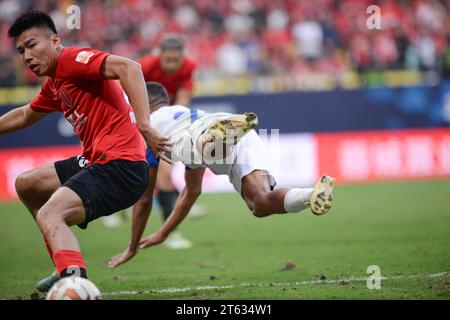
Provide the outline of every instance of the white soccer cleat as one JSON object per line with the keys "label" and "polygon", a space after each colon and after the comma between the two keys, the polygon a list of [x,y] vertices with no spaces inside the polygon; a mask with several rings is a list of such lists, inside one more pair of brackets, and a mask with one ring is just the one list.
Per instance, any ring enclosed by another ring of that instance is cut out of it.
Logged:
{"label": "white soccer cleat", "polygon": [[122,226],[122,221],[121,217],[117,214],[113,214],[115,215],[111,215],[102,217],[102,222],[105,227],[110,228],[117,228]]}
{"label": "white soccer cleat", "polygon": [[199,219],[204,217],[208,214],[207,210],[203,205],[195,204],[194,204],[186,217],[186,218],[191,219]]}
{"label": "white soccer cleat", "polygon": [[229,118],[217,121],[212,124],[205,132],[206,137],[206,141],[211,142],[216,140],[220,140],[228,144],[237,144],[237,142],[251,130],[255,128],[258,124],[258,118],[256,114],[251,112],[247,112],[247,113],[230,116]]}
{"label": "white soccer cleat", "polygon": [[51,275],[47,277],[40,280],[35,286],[36,289],[40,292],[45,293],[49,291],[55,283],[59,281],[60,279],[59,274],[58,276],[57,271],[54,271]]}
{"label": "white soccer cleat", "polygon": [[169,235],[167,239],[163,242],[163,246],[168,247],[166,248],[177,250],[188,249],[192,247],[192,242],[182,236],[180,232],[173,232],[173,233]]}
{"label": "white soccer cleat", "polygon": [[313,192],[311,196],[309,205],[311,210],[313,214],[317,215],[321,215],[327,213],[332,206],[333,196],[333,190],[335,179],[327,175],[322,175],[319,180],[314,187]]}

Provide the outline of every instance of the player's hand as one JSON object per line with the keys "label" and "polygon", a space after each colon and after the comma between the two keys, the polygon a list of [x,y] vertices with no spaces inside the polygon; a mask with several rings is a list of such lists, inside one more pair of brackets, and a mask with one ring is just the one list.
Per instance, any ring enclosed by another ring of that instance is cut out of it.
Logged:
{"label": "player's hand", "polygon": [[143,135],[147,145],[154,154],[157,155],[163,160],[173,165],[173,162],[163,153],[172,151],[171,147],[173,143],[170,138],[162,135],[154,128],[152,126],[148,126],[145,130],[141,130],[142,135]]}
{"label": "player's hand", "polygon": [[172,165],[173,164],[175,163],[167,157],[163,152],[159,152],[158,154],[161,160],[162,160]]}
{"label": "player's hand", "polygon": [[131,250],[129,246],[126,250],[119,254],[115,256],[109,261],[108,266],[108,267],[112,269],[130,260],[137,254],[137,250]]}
{"label": "player's hand", "polygon": [[140,249],[143,249],[148,247],[157,245],[165,241],[167,237],[162,234],[163,233],[157,232],[156,232],[145,238],[140,241],[139,246]]}

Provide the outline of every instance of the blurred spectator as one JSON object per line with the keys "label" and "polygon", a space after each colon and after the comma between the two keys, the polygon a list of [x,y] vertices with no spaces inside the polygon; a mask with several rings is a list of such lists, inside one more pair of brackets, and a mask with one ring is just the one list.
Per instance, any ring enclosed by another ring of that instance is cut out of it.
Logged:
{"label": "blurred spectator", "polygon": [[[442,70],[443,59],[450,36],[450,3],[444,0],[227,0],[220,1],[202,0],[114,0],[110,1],[0,0],[0,82],[2,86],[33,83],[37,80],[25,72],[21,65],[12,61],[15,50],[13,42],[5,36],[11,21],[20,11],[33,8],[49,12],[54,19],[66,45],[88,46],[123,55],[138,60],[145,54],[157,47],[164,33],[181,33],[186,41],[186,53],[198,61],[197,75],[201,80],[226,75],[295,75],[300,72],[323,72],[338,77],[344,72],[352,70],[382,70],[396,68],[420,68],[426,70]],[[68,30],[65,23],[67,6],[77,4],[81,9],[81,30]],[[381,9],[381,30],[369,30],[366,25],[368,5],[377,4]]]}
{"label": "blurred spectator", "polygon": [[225,42],[218,48],[217,53],[217,62],[220,70],[225,74],[231,76],[235,76],[240,75],[245,73],[246,69],[246,58],[243,50],[236,44],[232,42]]}
{"label": "blurred spectator", "polygon": [[321,57],[322,53],[323,35],[323,31],[321,25],[316,21],[308,20],[310,21],[299,21],[293,26],[292,31],[294,37],[297,42],[298,47],[300,55],[310,59],[316,59]]}

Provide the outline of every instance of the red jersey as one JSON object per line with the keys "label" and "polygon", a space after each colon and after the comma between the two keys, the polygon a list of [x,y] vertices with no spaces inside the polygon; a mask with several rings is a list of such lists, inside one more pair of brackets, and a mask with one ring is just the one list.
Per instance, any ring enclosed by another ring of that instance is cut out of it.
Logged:
{"label": "red jersey", "polygon": [[30,102],[30,106],[32,110],[39,112],[49,112],[58,111],[63,112],[66,119],[72,124],[74,131],[83,143],[83,155],[88,159],[90,164],[96,163],[103,164],[113,160],[145,161],[145,153],[146,147],[145,142],[138,129],[135,116],[131,107],[127,102],[125,94],[119,82],[115,80],[105,80],[101,74],[101,67],[104,60],[109,54],[88,48],[67,47],[62,50],[57,62],[55,77],[48,77],[42,86],[40,94]]}
{"label": "red jersey", "polygon": [[195,61],[189,58],[185,57],[180,68],[173,74],[166,74],[161,67],[160,58],[159,56],[148,56],[141,59],[140,63],[142,67],[143,74],[146,82],[152,81],[161,83],[166,89],[170,97],[171,103],[172,105],[175,99],[176,93],[178,89],[183,88],[192,91],[193,87],[193,73],[196,67]]}

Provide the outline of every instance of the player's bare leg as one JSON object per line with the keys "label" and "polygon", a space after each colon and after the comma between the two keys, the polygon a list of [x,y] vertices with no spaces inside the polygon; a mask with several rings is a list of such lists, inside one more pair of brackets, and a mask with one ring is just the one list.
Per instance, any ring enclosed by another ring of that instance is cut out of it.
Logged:
{"label": "player's bare leg", "polygon": [[269,175],[264,171],[256,170],[243,178],[242,183],[242,194],[247,205],[252,212],[257,217],[265,217],[274,214],[293,213],[301,211],[311,206],[311,210],[314,214],[319,215],[326,213],[331,208],[334,179],[328,176],[324,175],[320,178],[314,188],[294,188],[290,189],[284,188],[273,191],[270,191]]}
{"label": "player's bare leg", "polygon": [[16,191],[20,199],[24,204],[32,215],[34,219],[38,211],[49,199],[54,192],[61,186],[54,164],[51,163],[23,173],[17,177],[15,183]]}
{"label": "player's bare leg", "polygon": [[70,229],[70,226],[83,223],[85,220],[85,210],[81,199],[75,192],[68,188],[63,186],[56,191],[38,212],[36,220],[42,232],[46,237],[50,245],[54,252],[61,250],[80,250],[79,245],[76,238]]}
{"label": "player's bare leg", "polygon": [[57,270],[61,277],[69,275],[74,272],[78,272],[80,276],[86,276],[86,268],[81,254],[79,245],[75,236],[71,231],[70,226],[85,222],[85,210],[82,201],[76,193],[67,187],[61,187],[56,191],[37,213],[36,217],[36,221],[41,231],[48,242],[53,252],[53,260]]}
{"label": "player's bare leg", "polygon": [[[235,115],[232,122],[223,120],[213,124],[200,136],[196,142],[196,146],[204,161],[215,160],[221,160],[229,157],[232,153],[235,146],[244,135],[257,125],[257,119],[256,114]],[[264,217],[272,214],[281,213],[286,213],[283,204],[283,200],[289,189],[280,189],[275,191],[271,191],[270,182],[267,172],[259,170],[256,170],[243,178],[242,185],[242,195],[248,207],[256,217]],[[225,143],[230,140],[232,139],[231,143]]]}
{"label": "player's bare leg", "polygon": [[[51,163],[20,174],[16,179],[15,183],[16,191],[20,199],[28,209],[34,220],[36,218],[37,213],[40,209],[49,199],[54,192],[61,186],[60,181],[55,168],[54,163]],[[59,280],[59,275],[56,270],[53,274],[39,281],[36,285],[36,289],[41,292],[45,292],[49,290],[53,284]],[[44,241],[48,252],[51,259],[53,259],[53,252],[46,238],[44,236]]]}
{"label": "player's bare leg", "polygon": [[263,217],[275,214],[281,214],[286,213],[284,206],[284,199],[289,189],[284,188],[273,191],[271,191],[269,176],[266,171],[256,170],[243,178],[242,183],[242,195],[248,207],[252,212],[255,217]]}

